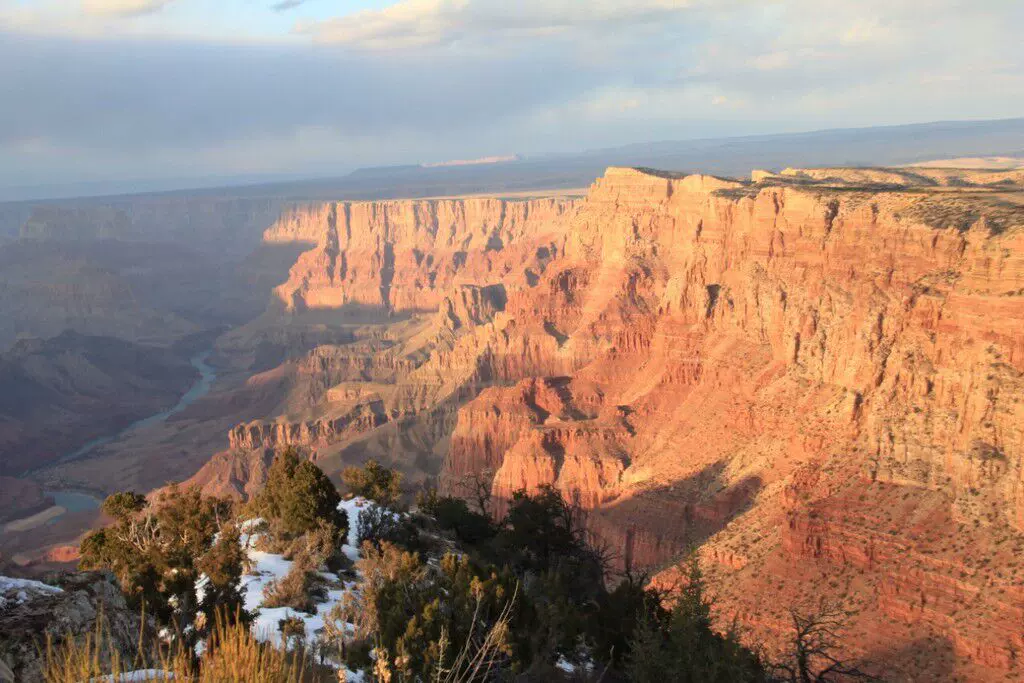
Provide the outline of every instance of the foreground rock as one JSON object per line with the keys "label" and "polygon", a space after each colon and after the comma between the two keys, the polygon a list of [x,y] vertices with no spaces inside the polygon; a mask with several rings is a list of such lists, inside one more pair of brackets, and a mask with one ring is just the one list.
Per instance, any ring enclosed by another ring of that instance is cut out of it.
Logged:
{"label": "foreground rock", "polygon": [[69,638],[82,640],[97,633],[97,622],[102,618],[104,638],[112,649],[120,653],[123,661],[135,661],[142,625],[139,616],[128,609],[124,597],[112,576],[101,572],[55,574],[49,584],[0,577],[0,665],[0,681],[4,681],[3,666],[8,667],[16,683],[34,683],[42,680],[48,638],[56,649]]}

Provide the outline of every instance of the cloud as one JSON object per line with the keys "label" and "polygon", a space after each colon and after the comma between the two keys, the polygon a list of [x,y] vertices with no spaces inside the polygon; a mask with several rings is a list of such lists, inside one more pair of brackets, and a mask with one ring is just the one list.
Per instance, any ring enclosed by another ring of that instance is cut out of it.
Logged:
{"label": "cloud", "polygon": [[766,71],[780,69],[788,67],[791,63],[791,55],[786,51],[777,51],[756,56],[751,60],[751,64],[757,69]]}
{"label": "cloud", "polygon": [[[423,55],[412,61],[383,59],[327,48],[292,45],[225,45],[166,40],[84,40],[0,33],[0,146],[0,184],[35,166],[40,176],[65,173],[72,161],[88,160],[93,173],[147,174],[172,171],[211,174],[238,170],[238,164],[273,165],[284,170],[309,168],[311,162],[326,164],[329,156],[336,169],[409,159],[446,158],[445,148],[479,157],[496,148],[510,153],[523,149],[530,140],[509,121],[532,110],[577,97],[596,87],[606,76],[602,69],[570,58],[527,53],[481,56],[471,61],[447,54]],[[319,140],[319,145],[289,146],[297,138]],[[210,149],[228,150],[222,156],[207,154]],[[509,128],[497,138],[504,121]],[[31,149],[50,151],[33,155]]]}
{"label": "cloud", "polygon": [[306,2],[306,0],[283,0],[271,5],[270,8],[277,12],[283,12],[300,6]]}
{"label": "cloud", "polygon": [[131,16],[151,13],[162,9],[171,4],[175,0],[82,0],[82,9],[89,14],[123,16]]}
{"label": "cloud", "polygon": [[341,17],[299,25],[296,30],[321,40],[366,49],[389,49],[418,48],[450,44],[457,41],[480,41],[512,37],[538,37],[625,30],[638,25],[652,25],[672,17],[694,4],[691,0],[598,0],[584,4],[571,0],[519,0],[513,3],[502,0],[404,0],[379,10],[365,10]]}
{"label": "cloud", "polygon": [[[407,0],[381,10],[358,12],[302,27],[295,35],[285,20],[278,41],[201,38],[202,26],[186,39],[168,37],[182,28],[181,19],[159,12],[132,22],[109,16],[19,14],[28,5],[11,0],[0,2],[0,185],[104,177],[237,173],[273,170],[302,173],[377,164],[569,150],[651,140],[947,119],[1017,117],[1024,111],[1024,59],[1016,29],[1024,23],[1024,3],[995,0],[932,0],[926,17],[918,0],[861,0],[851,3],[810,0],[596,0],[586,3],[567,0]],[[266,0],[238,2],[276,21]],[[76,29],[42,30],[59,20]],[[138,33],[166,28],[161,39]],[[88,22],[98,27],[84,34],[78,27]]]}

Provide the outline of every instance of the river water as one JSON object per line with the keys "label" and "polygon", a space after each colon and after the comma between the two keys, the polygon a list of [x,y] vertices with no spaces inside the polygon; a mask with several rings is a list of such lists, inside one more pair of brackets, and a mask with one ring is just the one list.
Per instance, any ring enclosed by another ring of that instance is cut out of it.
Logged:
{"label": "river water", "polygon": [[[199,371],[200,377],[172,408],[141,419],[114,434],[91,440],[76,450],[60,458],[61,463],[77,460],[85,456],[95,449],[120,439],[124,435],[135,430],[153,426],[165,421],[208,393],[216,379],[216,370],[206,363],[212,351],[208,350],[197,354],[190,359],[191,364]],[[85,492],[66,490],[46,490],[44,494],[54,499],[55,504],[65,508],[70,512],[79,512],[98,508],[102,500]]]}

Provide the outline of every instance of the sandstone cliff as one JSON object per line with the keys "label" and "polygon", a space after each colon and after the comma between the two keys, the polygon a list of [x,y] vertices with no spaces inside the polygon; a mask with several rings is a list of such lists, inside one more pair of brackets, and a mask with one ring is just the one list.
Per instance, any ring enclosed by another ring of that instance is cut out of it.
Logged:
{"label": "sandstone cliff", "polygon": [[516,489],[552,485],[590,511],[590,523],[628,565],[661,568],[698,544],[724,620],[736,616],[771,645],[784,624],[786,607],[810,598],[832,598],[857,611],[850,638],[860,652],[911,669],[915,653],[946,651],[958,674],[993,679],[1014,670],[1022,641],[1024,516],[1024,204],[1018,177],[939,172],[824,169],[755,174],[756,182],[613,167],[582,200],[461,200],[324,204],[288,213],[265,237],[310,245],[276,293],[290,314],[281,324],[320,324],[359,311],[353,339],[296,355],[277,371],[289,376],[279,417],[231,432],[238,452],[290,443],[311,446],[324,462],[351,462],[373,455],[420,473],[437,474],[455,492],[461,479],[485,473],[499,507]]}
{"label": "sandstone cliff", "polygon": [[523,262],[520,245],[527,240],[534,244],[540,230],[552,230],[569,206],[553,199],[520,202],[497,199],[364,202],[340,202],[288,214],[266,232],[266,241],[316,240],[317,248],[308,252],[294,265],[289,280],[277,289],[277,294],[290,309],[334,308],[349,304],[376,307],[395,312],[436,310],[449,289],[465,278],[471,283],[502,281],[511,274],[511,263],[521,268],[516,277],[524,277],[529,264]]}

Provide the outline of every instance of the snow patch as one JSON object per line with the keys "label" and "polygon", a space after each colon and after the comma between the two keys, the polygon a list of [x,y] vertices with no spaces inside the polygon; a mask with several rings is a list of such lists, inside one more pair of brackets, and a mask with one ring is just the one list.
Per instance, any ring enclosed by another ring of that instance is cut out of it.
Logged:
{"label": "snow patch", "polygon": [[112,674],[105,676],[90,679],[90,683],[145,683],[150,681],[169,680],[174,680],[175,677],[173,673],[161,670],[150,669],[127,672],[117,675]]}
{"label": "snow patch", "polygon": [[[252,625],[253,635],[262,642],[270,642],[277,646],[284,645],[279,623],[286,618],[298,618],[304,623],[306,644],[315,645],[320,639],[327,615],[335,605],[341,602],[346,592],[357,592],[358,581],[344,581],[336,574],[325,571],[318,572],[324,579],[337,587],[328,590],[326,599],[317,605],[315,613],[302,612],[286,607],[272,608],[264,607],[265,593],[270,584],[283,578],[291,569],[293,562],[286,559],[281,555],[255,549],[256,541],[260,535],[258,529],[263,520],[256,519],[243,522],[240,543],[247,555],[252,569],[249,574],[242,577],[240,585],[246,611],[258,614]],[[376,504],[364,498],[358,497],[340,502],[338,508],[346,513],[348,520],[348,533],[341,550],[353,563],[361,558],[358,537],[358,523],[361,512],[377,508]],[[347,681],[362,682],[364,678],[361,672],[347,671]],[[349,631],[354,631],[355,625],[347,622],[343,627]],[[342,668],[342,663],[328,662],[337,668]],[[204,584],[201,580],[196,586],[201,591]]]}
{"label": "snow patch", "polygon": [[33,580],[0,576],[0,609],[23,604],[33,596],[43,594],[50,595],[64,592],[61,588]]}

